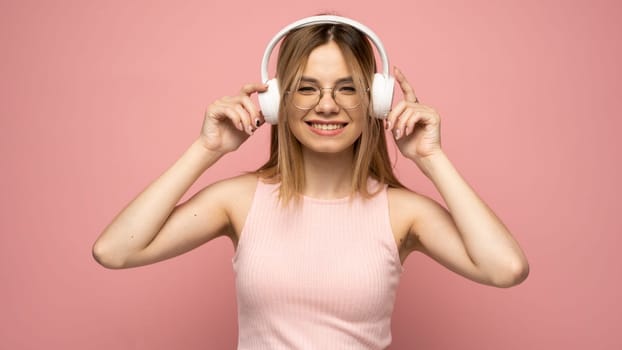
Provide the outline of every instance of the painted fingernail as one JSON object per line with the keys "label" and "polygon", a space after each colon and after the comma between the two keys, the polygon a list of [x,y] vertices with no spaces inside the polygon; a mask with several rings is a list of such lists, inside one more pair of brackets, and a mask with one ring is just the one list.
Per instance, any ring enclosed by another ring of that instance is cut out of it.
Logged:
{"label": "painted fingernail", "polygon": [[255,119],[255,126],[258,127],[260,126],[260,120],[259,119]]}

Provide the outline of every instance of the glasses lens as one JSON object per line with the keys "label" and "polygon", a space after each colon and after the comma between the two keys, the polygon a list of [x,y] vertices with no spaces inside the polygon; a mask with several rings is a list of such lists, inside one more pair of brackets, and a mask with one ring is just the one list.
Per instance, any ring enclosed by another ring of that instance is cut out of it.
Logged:
{"label": "glasses lens", "polygon": [[[305,83],[301,83],[298,87],[293,95],[293,103],[297,108],[305,110],[314,108],[319,103],[320,99],[323,95],[334,91],[334,99],[336,104],[346,109],[350,109],[358,107],[361,102],[361,97],[353,84],[344,84],[338,85],[333,88],[321,89],[313,84]],[[325,93],[321,93],[323,89]]]}
{"label": "glasses lens", "polygon": [[296,90],[296,92],[293,97],[294,97],[294,105],[301,109],[310,109],[314,107],[319,101],[320,95],[320,89],[316,86],[312,84],[305,83],[301,83]]}
{"label": "glasses lens", "polygon": [[346,109],[350,109],[355,108],[359,105],[361,101],[361,97],[353,84],[348,84],[344,85],[339,85],[335,87],[334,96],[337,104]]}

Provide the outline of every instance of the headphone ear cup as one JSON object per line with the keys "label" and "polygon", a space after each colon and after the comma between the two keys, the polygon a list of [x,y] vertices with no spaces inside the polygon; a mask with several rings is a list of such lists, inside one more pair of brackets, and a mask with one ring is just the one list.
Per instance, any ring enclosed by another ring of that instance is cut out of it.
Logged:
{"label": "headphone ear cup", "polygon": [[268,87],[267,91],[258,93],[258,97],[260,108],[266,122],[274,125],[278,123],[278,116],[280,101],[280,95],[278,83],[277,79],[271,79],[266,83]]}
{"label": "headphone ear cup", "polygon": [[389,75],[387,76],[379,73],[375,73],[372,85],[372,103],[374,116],[380,119],[384,119],[390,111],[392,104],[395,78]]}

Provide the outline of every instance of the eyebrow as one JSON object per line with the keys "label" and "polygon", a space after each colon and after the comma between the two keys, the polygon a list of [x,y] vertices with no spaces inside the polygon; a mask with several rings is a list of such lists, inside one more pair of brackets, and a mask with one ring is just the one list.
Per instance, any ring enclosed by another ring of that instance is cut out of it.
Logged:
{"label": "eyebrow", "polygon": [[[320,82],[316,79],[311,77],[303,76],[301,78],[301,82],[306,82],[318,84]],[[338,84],[346,82],[348,83],[352,83],[353,81],[352,77],[350,76],[342,78],[341,78],[336,81],[335,84]]]}

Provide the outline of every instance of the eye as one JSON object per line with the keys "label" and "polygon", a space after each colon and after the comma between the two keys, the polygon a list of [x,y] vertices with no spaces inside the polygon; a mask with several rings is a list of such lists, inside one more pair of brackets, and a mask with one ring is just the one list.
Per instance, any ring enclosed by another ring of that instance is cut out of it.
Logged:
{"label": "eye", "polygon": [[345,86],[340,86],[337,91],[342,94],[349,95],[355,94],[356,92],[356,88],[352,85],[343,85]]}
{"label": "eye", "polygon": [[316,94],[316,93],[318,90],[318,88],[314,86],[310,86],[306,85],[308,86],[300,86],[297,91],[299,93],[305,95],[311,95]]}

